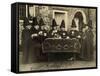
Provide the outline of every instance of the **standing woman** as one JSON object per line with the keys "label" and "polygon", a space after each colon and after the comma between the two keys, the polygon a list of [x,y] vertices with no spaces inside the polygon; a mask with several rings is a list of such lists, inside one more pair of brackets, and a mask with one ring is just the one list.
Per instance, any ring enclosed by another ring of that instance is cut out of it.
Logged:
{"label": "standing woman", "polygon": [[47,31],[48,30],[45,30],[44,26],[45,28],[45,24],[42,18],[39,20],[39,27],[40,25],[39,34],[41,44],[45,39],[46,39],[48,34]]}
{"label": "standing woman", "polygon": [[[72,21],[71,28],[69,31],[69,36],[72,41],[72,39],[76,40],[80,40],[81,36],[80,37],[79,29],[77,29],[79,21],[79,18],[75,17],[74,17]],[[79,54],[80,53],[69,53],[69,59],[67,60],[75,60],[77,56],[78,58]],[[73,56],[76,55],[76,57]],[[76,50],[79,51],[81,50]],[[80,48],[79,46],[78,48]]]}
{"label": "standing woman", "polygon": [[84,60],[93,60],[93,53],[94,49],[93,44],[93,36],[94,38],[92,30],[93,29],[92,25],[92,21],[90,19],[88,23],[86,26],[83,30],[84,34],[83,35],[82,45],[81,54],[81,58]]}
{"label": "standing woman", "polygon": [[40,43],[39,42],[39,36],[38,38],[39,34],[38,36],[39,28],[39,26],[37,20],[36,16],[35,18],[34,16],[33,19],[32,26],[33,26],[31,30],[31,37],[30,35],[31,39],[32,39],[30,48],[29,53],[29,63],[37,62],[38,60],[38,55]]}
{"label": "standing woman", "polygon": [[52,27],[50,31],[49,32],[49,37],[52,38],[57,38],[59,34],[58,33],[58,29],[57,28],[58,26],[54,18],[52,21],[52,23],[51,27]]}
{"label": "standing woman", "polygon": [[[54,38],[52,39],[57,38],[59,37],[58,28],[57,29],[58,26],[55,19],[52,19],[51,31],[50,29],[49,34],[49,36],[48,34],[49,38]],[[48,61],[54,60],[58,60],[57,56],[59,55],[56,53],[48,53]],[[53,44],[55,42],[50,42]]]}
{"label": "standing woman", "polygon": [[31,40],[31,30],[30,30],[32,26],[29,24],[28,18],[25,18],[24,21],[24,30],[22,32],[22,46],[23,52],[23,56],[22,60],[23,58],[23,63],[26,64],[28,63],[29,56],[29,52]]}
{"label": "standing woman", "polygon": [[45,24],[42,18],[40,18],[39,23],[40,28],[39,31],[39,39],[40,45],[39,56],[38,56],[40,61],[47,61],[47,54],[45,53],[43,53],[42,46],[42,44],[47,37],[48,33],[47,34],[47,30],[45,30],[44,26],[45,28]]}
{"label": "standing woman", "polygon": [[75,24],[78,28],[79,33],[80,37],[79,38],[78,36],[81,47],[80,50],[80,55],[77,56],[78,59],[83,59],[82,56],[83,58],[84,47],[83,49],[84,45],[84,33],[83,29],[85,28],[86,24],[84,23],[84,19],[82,13],[81,12],[77,12],[74,17],[74,21],[76,22],[71,24]]}
{"label": "standing woman", "polygon": [[[59,37],[60,38],[61,38],[62,43],[64,49],[66,45],[65,39],[67,38],[68,40],[69,38],[67,31],[65,29],[65,21],[63,20],[61,21],[60,30],[58,31]],[[56,54],[57,60],[67,60],[69,57],[69,53],[63,52],[59,53]],[[61,46],[60,45],[60,47],[61,47]]]}

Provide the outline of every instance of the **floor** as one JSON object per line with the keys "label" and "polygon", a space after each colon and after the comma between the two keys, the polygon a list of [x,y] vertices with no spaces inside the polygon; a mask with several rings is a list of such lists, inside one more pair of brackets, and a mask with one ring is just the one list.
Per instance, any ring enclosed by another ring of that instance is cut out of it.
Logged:
{"label": "floor", "polygon": [[83,68],[96,67],[96,61],[94,60],[96,60],[95,56],[93,61],[82,61],[78,60],[72,61],[53,61],[45,62],[41,62],[29,64],[22,64],[21,61],[22,56],[20,52],[20,63],[19,70],[22,71],[30,71],[34,70],[32,71],[37,70],[46,70],[59,69],[65,69],[78,68]]}

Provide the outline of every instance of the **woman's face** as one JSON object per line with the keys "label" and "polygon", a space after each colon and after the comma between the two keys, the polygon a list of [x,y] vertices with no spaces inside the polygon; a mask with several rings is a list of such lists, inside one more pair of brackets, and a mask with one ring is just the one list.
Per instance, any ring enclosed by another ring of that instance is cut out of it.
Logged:
{"label": "woman's face", "polygon": [[44,26],[41,26],[42,31],[44,28]]}
{"label": "woman's face", "polygon": [[65,31],[65,28],[62,27],[61,30],[64,31]]}
{"label": "woman's face", "polygon": [[57,27],[55,26],[52,28],[55,30],[57,30]]}
{"label": "woman's face", "polygon": [[48,30],[49,27],[48,26],[44,26],[44,29],[47,30]]}
{"label": "woman's face", "polygon": [[31,29],[32,26],[31,25],[27,25],[26,27],[27,29]]}
{"label": "woman's face", "polygon": [[35,25],[34,27],[35,29],[39,29],[39,25]]}

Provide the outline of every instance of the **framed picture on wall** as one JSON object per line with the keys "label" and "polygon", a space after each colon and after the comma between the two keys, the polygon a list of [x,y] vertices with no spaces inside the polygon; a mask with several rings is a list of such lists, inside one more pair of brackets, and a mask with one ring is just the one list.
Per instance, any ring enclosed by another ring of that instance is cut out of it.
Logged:
{"label": "framed picture on wall", "polygon": [[25,3],[18,2],[11,4],[11,71],[15,73],[20,73],[35,72],[54,71],[72,70],[89,69],[96,69],[97,67],[97,7],[87,6],[83,6],[65,5],[49,4],[29,3]]}

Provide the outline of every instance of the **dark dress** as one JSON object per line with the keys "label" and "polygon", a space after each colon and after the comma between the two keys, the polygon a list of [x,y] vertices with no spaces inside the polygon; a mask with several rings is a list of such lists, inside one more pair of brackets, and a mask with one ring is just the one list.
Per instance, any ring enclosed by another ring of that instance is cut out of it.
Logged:
{"label": "dark dress", "polygon": [[93,60],[93,53],[94,49],[93,44],[93,32],[90,30],[86,30],[84,34],[83,32],[83,37],[85,38],[82,39],[81,46],[81,52],[80,57],[84,60]]}
{"label": "dark dress", "polygon": [[27,63],[28,63],[29,56],[29,52],[31,44],[31,37],[30,37],[31,35],[31,31],[27,29],[24,29],[22,33],[22,43],[23,55],[22,59],[24,64]]}
{"label": "dark dress", "polygon": [[61,36],[61,38],[66,38],[68,35],[66,31],[59,31],[58,34],[59,32],[59,36]]}
{"label": "dark dress", "polygon": [[33,36],[33,38],[31,37],[32,40],[31,43],[29,54],[29,63],[38,62],[39,58],[39,53],[41,45],[40,45],[38,32],[40,31],[38,29],[37,31],[34,27],[31,31],[31,36],[33,34],[37,34],[37,36]]}
{"label": "dark dress", "polygon": [[47,61],[48,59],[47,54],[45,53],[43,53],[42,46],[43,48],[42,44],[46,38],[47,38],[48,34],[46,30],[41,30],[40,28],[39,32],[42,32],[41,36],[39,33],[39,36],[40,48],[38,56],[39,57],[39,61]]}
{"label": "dark dress", "polygon": [[48,34],[46,30],[41,30],[40,28],[39,32],[42,32],[41,36],[39,33],[39,38],[41,39],[39,39],[41,43],[47,38]]}
{"label": "dark dress", "polygon": [[76,30],[70,30],[69,34],[70,38],[77,38],[77,37],[79,34],[80,33]]}

